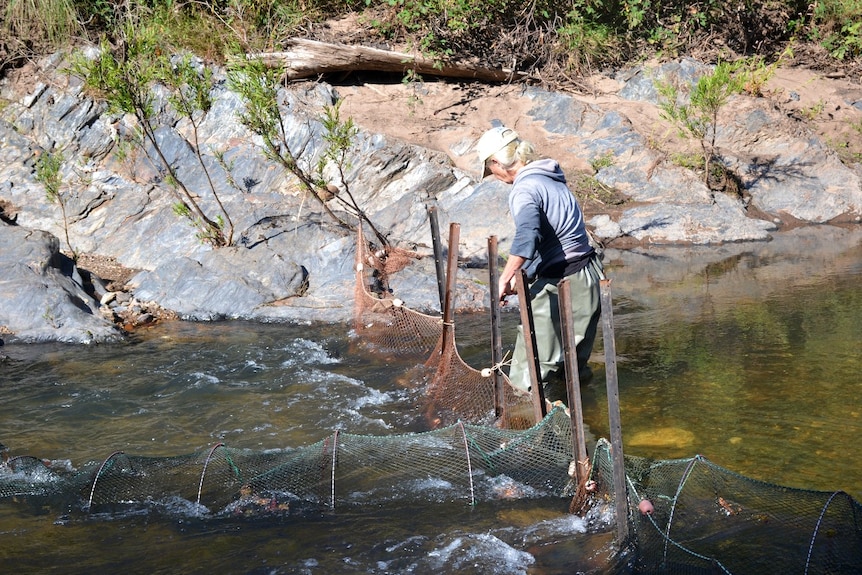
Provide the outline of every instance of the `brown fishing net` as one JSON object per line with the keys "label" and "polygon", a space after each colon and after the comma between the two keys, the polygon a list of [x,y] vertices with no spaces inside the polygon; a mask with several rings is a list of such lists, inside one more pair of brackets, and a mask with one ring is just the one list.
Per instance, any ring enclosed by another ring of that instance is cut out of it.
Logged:
{"label": "brown fishing net", "polygon": [[399,357],[427,358],[439,343],[442,332],[442,317],[423,314],[408,308],[390,292],[389,283],[390,275],[405,267],[417,254],[391,246],[380,248],[365,242],[360,229],[356,253],[354,303],[354,332],[359,343],[374,353]]}
{"label": "brown fishing net", "polygon": [[509,429],[527,429],[536,423],[530,394],[517,392],[505,375],[501,374],[501,384],[504,395],[502,403],[498,398],[490,367],[480,371],[466,364],[459,354],[455,343],[454,326],[445,326],[446,336],[441,337],[442,348],[431,355],[425,365],[435,371],[425,389],[429,409],[434,411],[439,422],[446,424],[459,420],[496,426]]}
{"label": "brown fishing net", "polygon": [[498,393],[492,373],[492,366],[481,372],[465,363],[457,350],[454,324],[444,325],[442,318],[426,315],[409,309],[392,292],[389,282],[390,275],[400,269],[412,257],[403,250],[390,246],[380,248],[365,241],[360,229],[357,243],[354,330],[356,337],[373,352],[402,357],[428,358],[424,364],[427,370],[424,379],[427,420],[434,426],[451,424],[459,421],[496,426],[509,429],[527,429],[536,423],[530,394],[516,391],[504,374],[498,371],[501,393]]}

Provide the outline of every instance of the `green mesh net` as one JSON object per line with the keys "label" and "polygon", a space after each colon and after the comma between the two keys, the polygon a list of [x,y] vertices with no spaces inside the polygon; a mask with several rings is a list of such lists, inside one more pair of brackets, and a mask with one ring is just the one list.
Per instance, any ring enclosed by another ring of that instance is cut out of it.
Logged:
{"label": "green mesh net", "polygon": [[[542,422],[527,430],[510,430],[461,423],[424,433],[370,437],[337,432],[323,440],[300,448],[264,452],[234,449],[221,444],[192,454],[160,458],[136,456],[118,452],[78,470],[56,470],[34,457],[11,458],[0,468],[0,499],[31,497],[59,508],[101,513],[158,505],[176,498],[195,503],[198,514],[210,516],[252,516],[301,514],[396,502],[426,504],[460,501],[473,505],[494,500],[555,496],[571,497],[576,487],[569,475],[571,456],[571,428],[568,415],[558,406]],[[629,456],[625,460],[630,540],[619,550],[628,572],[665,574],[704,573],[768,573],[857,574],[862,572],[862,507],[846,494],[791,489],[750,479],[698,457],[658,462]],[[610,443],[599,439],[592,455],[592,472],[586,509],[601,506],[612,509],[614,500]],[[638,509],[644,499],[652,504],[652,513],[643,514]]]}
{"label": "green mesh net", "polygon": [[[650,460],[627,456],[625,462],[631,543],[632,565],[635,573],[772,573],[845,574],[862,573],[862,507],[845,492],[832,493],[792,489],[751,479],[723,468],[699,456],[676,460]],[[593,472],[598,491],[613,497],[610,445],[601,439],[596,445]],[[644,514],[638,509],[644,499],[650,503],[652,511]]]}
{"label": "green mesh net", "polygon": [[461,423],[418,434],[371,436],[337,432],[323,440],[305,447],[264,452],[234,449],[220,443],[207,450],[173,457],[143,457],[116,451],[101,462],[92,463],[79,470],[57,470],[35,457],[16,457],[5,462],[0,477],[0,498],[33,496],[78,503],[79,508],[93,512],[105,506],[141,505],[178,497],[201,506],[206,514],[219,514],[244,504],[270,505],[282,512],[294,504],[302,508],[336,509],[344,506],[381,504],[390,501],[463,501],[474,504],[480,501],[540,494],[554,496],[564,493],[570,481],[567,471],[570,459],[570,428],[567,415],[559,408],[529,430],[518,431]]}

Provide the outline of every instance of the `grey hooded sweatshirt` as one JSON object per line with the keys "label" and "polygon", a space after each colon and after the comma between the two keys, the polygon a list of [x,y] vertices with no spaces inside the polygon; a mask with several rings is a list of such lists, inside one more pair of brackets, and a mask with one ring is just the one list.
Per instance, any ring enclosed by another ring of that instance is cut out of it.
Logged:
{"label": "grey hooded sweatshirt", "polygon": [[509,253],[528,259],[523,267],[530,279],[539,276],[554,278],[561,278],[574,273],[584,267],[594,251],[588,240],[583,213],[576,199],[567,187],[565,177],[558,163],[551,159],[541,159],[529,163],[518,172],[509,194],[509,208],[514,220],[516,231]]}

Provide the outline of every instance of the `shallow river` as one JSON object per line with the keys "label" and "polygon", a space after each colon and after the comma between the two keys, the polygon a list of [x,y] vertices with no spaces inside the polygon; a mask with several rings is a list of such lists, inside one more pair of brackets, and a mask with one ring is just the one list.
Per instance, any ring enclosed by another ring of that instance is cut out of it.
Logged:
{"label": "shallow river", "polygon": [[[857,451],[862,442],[862,241],[857,230],[799,230],[772,242],[711,248],[608,251],[605,265],[612,282],[624,448],[627,454],[660,459],[701,455],[723,467],[766,482],[805,489],[846,492],[862,500],[862,468]],[[411,364],[382,360],[361,351],[345,326],[292,326],[227,322],[207,324],[171,323],[138,333],[126,344],[77,347],[54,345],[0,347],[0,440],[14,455],[33,455],[69,469],[104,460],[113,452],[160,457],[192,453],[217,444],[260,451],[313,444],[339,430],[353,434],[386,435],[426,430],[416,390],[402,384]],[[583,519],[566,514],[568,500],[545,492],[529,496],[478,502],[400,503],[397,498],[384,504],[300,515],[212,517],[187,502],[161,502],[146,510],[86,514],[76,503],[63,509],[37,498],[0,500],[0,562],[7,573],[515,573],[614,572],[608,560],[611,538],[607,517],[598,513]],[[455,321],[461,355],[477,369],[488,365],[487,317],[469,314]],[[598,342],[594,379],[583,387],[585,419],[593,437],[608,437],[604,370]],[[504,342],[512,342],[517,314],[504,314]]]}

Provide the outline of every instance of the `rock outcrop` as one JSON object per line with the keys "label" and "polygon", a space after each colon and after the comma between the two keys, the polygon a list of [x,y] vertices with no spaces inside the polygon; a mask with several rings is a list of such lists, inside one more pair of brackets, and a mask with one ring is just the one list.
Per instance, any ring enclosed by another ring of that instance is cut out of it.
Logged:
{"label": "rock outcrop", "polygon": [[[215,105],[196,127],[216,189],[233,223],[233,246],[215,249],[196,238],[193,227],[174,213],[174,199],[161,173],[145,152],[118,143],[135,129],[131,118],[107,114],[105,106],[85,94],[80,79],[64,74],[60,55],[41,63],[30,85],[5,81],[0,88],[0,217],[0,266],[0,336],[9,341],[101,342],[123,337],[105,299],[61,252],[61,238],[69,237],[65,250],[111,257],[124,266],[140,270],[125,287],[134,298],[192,320],[243,319],[266,321],[347,321],[351,318],[355,235],[334,222],[319,205],[299,189],[293,176],[263,156],[257,140],[237,119],[243,102],[220,80],[213,91]],[[642,244],[712,244],[767,240],[785,223],[858,222],[862,211],[862,189],[858,172],[846,166],[818,140],[776,129],[781,115],[750,98],[738,97],[717,135],[724,162],[739,176],[745,192],[737,196],[711,192],[696,174],[665,161],[624,114],[571,96],[526,87],[521,96],[530,102],[530,118],[574,154],[592,158],[610,153],[615,161],[597,170],[595,179],[630,198],[622,209],[593,215],[589,223],[605,242],[624,236]],[[347,164],[346,183],[372,222],[391,241],[427,257],[431,252],[427,207],[437,206],[442,230],[451,222],[461,223],[460,258],[468,269],[486,266],[487,236],[498,234],[503,255],[510,238],[505,186],[454,166],[453,158],[472,155],[469,142],[442,153],[360,129]],[[317,164],[325,147],[319,114],[338,99],[337,89],[322,83],[303,83],[283,90],[283,111],[292,150],[303,150],[300,159],[308,168]],[[207,211],[216,208],[189,140],[191,126],[177,119],[158,131],[161,147]],[[432,309],[438,306],[433,260],[426,257],[398,276],[398,293],[413,309]],[[35,175],[39,155],[63,151],[62,174],[66,221]],[[630,74],[623,92],[626,98],[655,104],[647,73]],[[487,306],[486,291],[466,273],[459,290],[458,306]],[[676,65],[659,72],[696,77],[697,67]],[[343,185],[330,169],[331,186]],[[212,153],[223,152],[225,163],[216,162]],[[334,200],[329,207],[344,215]]]}

